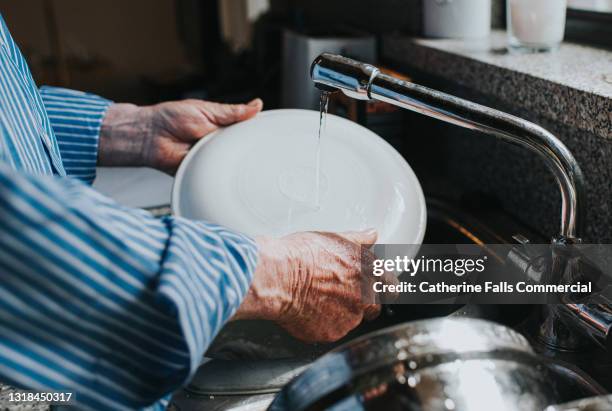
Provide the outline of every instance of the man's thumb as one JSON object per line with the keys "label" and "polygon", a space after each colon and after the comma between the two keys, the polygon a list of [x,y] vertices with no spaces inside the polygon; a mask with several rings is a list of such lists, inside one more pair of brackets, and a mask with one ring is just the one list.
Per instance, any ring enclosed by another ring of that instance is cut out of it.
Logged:
{"label": "man's thumb", "polygon": [[263,106],[262,99],[257,98],[246,104],[218,104],[213,111],[216,122],[220,125],[228,125],[251,118],[261,110]]}
{"label": "man's thumb", "polygon": [[378,236],[377,230],[372,228],[362,231],[354,231],[341,233],[340,235],[348,240],[361,245],[372,245],[376,243]]}

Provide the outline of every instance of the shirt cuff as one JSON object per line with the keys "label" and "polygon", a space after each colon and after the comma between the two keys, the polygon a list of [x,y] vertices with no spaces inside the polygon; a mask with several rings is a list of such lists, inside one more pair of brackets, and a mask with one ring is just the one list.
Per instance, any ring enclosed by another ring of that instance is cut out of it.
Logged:
{"label": "shirt cuff", "polygon": [[99,135],[102,122],[108,108],[113,102],[93,94],[63,88],[44,86],[39,90],[45,106],[48,118],[57,140],[63,164],[67,174],[91,184],[95,178],[98,150]]}
{"label": "shirt cuff", "polygon": [[254,240],[244,235],[236,233],[218,225],[201,221],[191,221],[176,217],[162,220],[171,234],[167,245],[165,257],[160,272],[158,287],[162,302],[172,315],[176,316],[183,332],[190,359],[189,372],[183,384],[192,377],[200,364],[205,351],[224,324],[233,316],[248,292],[258,261],[258,247]]}

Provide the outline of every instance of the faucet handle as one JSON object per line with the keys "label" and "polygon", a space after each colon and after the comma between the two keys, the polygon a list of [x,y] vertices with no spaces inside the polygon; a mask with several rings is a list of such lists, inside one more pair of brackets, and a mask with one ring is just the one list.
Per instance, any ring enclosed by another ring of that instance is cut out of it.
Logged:
{"label": "faucet handle", "polygon": [[608,349],[612,349],[612,287],[608,280],[600,281],[605,275],[599,266],[591,263],[581,251],[580,244],[558,240],[549,245],[532,244],[528,238],[519,233],[512,237],[518,244],[511,249],[507,256],[507,261],[518,269],[530,281],[537,283],[561,283],[566,284],[589,280],[593,285],[593,293],[587,296],[588,300],[584,296],[571,294],[561,296],[557,303],[544,307],[545,319],[540,331],[542,339],[550,345],[571,349],[577,344],[584,344],[589,339]]}
{"label": "faucet handle", "polygon": [[550,261],[547,257],[548,245],[544,245],[541,247],[531,243],[529,239],[520,233],[511,237],[519,244],[511,249],[507,256],[507,261],[520,270],[521,273],[525,275],[528,280],[537,283],[541,283],[547,268],[547,261]]}
{"label": "faucet handle", "polygon": [[526,237],[523,235],[519,233],[515,234],[512,237],[516,242],[520,244],[525,245],[530,243],[530,240]]}
{"label": "faucet handle", "polygon": [[561,299],[561,304],[554,305],[550,310],[552,321],[562,322],[569,331],[573,331],[580,335],[585,336],[607,349],[612,349],[612,287],[605,269],[589,260],[587,253],[580,249],[580,244],[576,247],[572,244],[556,244],[553,264],[557,264],[557,269],[560,275],[559,280],[565,283],[569,283],[589,281],[593,289],[592,293],[586,297],[577,295],[564,295]]}

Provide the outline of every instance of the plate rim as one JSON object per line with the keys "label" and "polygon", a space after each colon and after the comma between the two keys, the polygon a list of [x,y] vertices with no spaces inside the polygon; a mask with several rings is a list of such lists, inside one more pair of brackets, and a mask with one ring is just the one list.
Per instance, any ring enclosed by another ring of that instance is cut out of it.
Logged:
{"label": "plate rim", "polygon": [[[423,242],[427,227],[427,213],[426,200],[419,180],[411,166],[403,156],[386,140],[371,130],[361,125],[346,118],[331,113],[327,115],[340,120],[361,127],[374,136],[384,145],[392,149],[391,153],[397,157],[404,167],[407,167],[410,171],[415,183],[418,194],[418,202],[420,205],[421,211],[418,217],[419,225],[419,230],[416,237],[415,242],[410,244],[421,245]],[[233,125],[219,128],[200,139],[189,151],[181,163],[174,177],[172,185],[170,207],[174,217],[188,218],[180,214],[180,187],[184,179],[184,175],[191,160],[201,148],[215,136]],[[233,124],[242,124],[264,116],[276,115],[289,112],[300,113],[307,113],[311,112],[318,113],[316,110],[302,109],[284,108],[282,109],[273,109],[260,112],[255,116],[243,122]]]}

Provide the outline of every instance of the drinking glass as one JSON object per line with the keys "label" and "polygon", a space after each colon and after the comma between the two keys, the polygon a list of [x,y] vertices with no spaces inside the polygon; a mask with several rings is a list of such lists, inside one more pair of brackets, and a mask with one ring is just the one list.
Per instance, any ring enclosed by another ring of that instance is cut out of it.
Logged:
{"label": "drinking glass", "polygon": [[509,45],[511,49],[530,52],[548,51],[557,49],[563,40],[565,27],[567,0],[507,0],[507,28]]}

